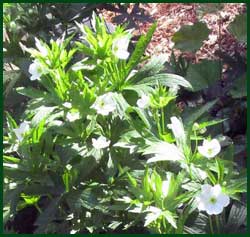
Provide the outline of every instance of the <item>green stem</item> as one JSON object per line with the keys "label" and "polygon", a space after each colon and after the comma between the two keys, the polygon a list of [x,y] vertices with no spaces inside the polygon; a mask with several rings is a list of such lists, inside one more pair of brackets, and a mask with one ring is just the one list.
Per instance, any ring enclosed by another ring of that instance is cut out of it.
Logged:
{"label": "green stem", "polygon": [[42,213],[42,211],[37,204],[36,202],[34,205],[40,214]]}
{"label": "green stem", "polygon": [[189,162],[192,162],[193,158],[197,151],[198,144],[197,135],[196,131],[194,131],[195,139],[195,149],[192,155],[193,156],[189,156],[191,157],[191,161]]}
{"label": "green stem", "polygon": [[161,113],[162,127],[162,133],[164,136],[165,132],[165,119],[164,112],[164,108],[161,108]]}
{"label": "green stem", "polygon": [[189,174],[192,181],[193,179],[193,177],[191,168],[191,164],[189,162],[188,166],[189,170]]}
{"label": "green stem", "polygon": [[212,220],[211,216],[209,214],[209,222],[211,234],[214,234],[214,232]]}
{"label": "green stem", "polygon": [[217,231],[218,235],[220,232],[220,228],[219,217],[217,214],[215,217]]}
{"label": "green stem", "polygon": [[153,112],[154,114],[154,118],[157,124],[157,127],[159,135],[161,135],[161,126],[159,120],[158,111],[156,108]]}

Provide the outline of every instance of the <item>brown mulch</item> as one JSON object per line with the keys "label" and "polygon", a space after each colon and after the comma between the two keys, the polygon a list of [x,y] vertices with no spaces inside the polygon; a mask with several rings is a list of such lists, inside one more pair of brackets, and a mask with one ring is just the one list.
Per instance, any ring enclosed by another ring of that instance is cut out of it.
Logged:
{"label": "brown mulch", "polygon": [[[141,3],[139,7],[144,9],[146,14],[158,22],[158,26],[150,43],[145,54],[154,54],[165,53],[169,59],[174,44],[171,39],[175,32],[179,30],[182,25],[192,24],[199,20],[198,12],[199,4],[167,3],[153,3],[145,4]],[[216,51],[220,50],[227,53],[228,55],[233,56],[237,52],[245,57],[246,53],[246,45],[240,43],[227,31],[227,25],[234,20],[235,16],[246,11],[246,4],[242,3],[225,3],[223,9],[215,13],[207,14],[202,16],[200,20],[207,23],[208,28],[211,30],[208,40],[206,40],[200,50],[197,51],[195,55],[189,55],[193,61],[197,62],[202,59],[216,59]],[[139,35],[146,32],[152,23],[145,21],[146,22],[137,21],[138,28],[134,32],[135,35]],[[113,19],[120,13],[115,13],[104,9],[101,12],[107,22],[113,22]],[[177,55],[181,52],[175,49],[174,50]],[[133,4],[130,4],[128,11],[132,8]]]}

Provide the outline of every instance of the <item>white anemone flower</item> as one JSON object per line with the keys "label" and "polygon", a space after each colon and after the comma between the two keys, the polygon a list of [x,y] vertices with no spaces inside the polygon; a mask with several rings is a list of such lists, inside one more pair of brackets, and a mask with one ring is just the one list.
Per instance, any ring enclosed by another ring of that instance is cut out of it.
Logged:
{"label": "white anemone flower", "polygon": [[204,139],[203,144],[202,146],[198,146],[198,150],[200,154],[209,159],[215,157],[221,150],[221,146],[218,140],[216,139],[212,139],[211,141],[207,140],[205,140]]}
{"label": "white anemone flower", "polygon": [[80,113],[78,112],[68,112],[66,116],[66,117],[69,122],[73,122],[79,119],[80,119]]}
{"label": "white anemone flower", "polygon": [[42,56],[46,57],[48,55],[48,51],[46,47],[43,45],[42,44],[36,37],[35,39],[35,44],[37,48],[41,54]]}
{"label": "white anemone flower", "polygon": [[92,144],[94,148],[98,149],[102,149],[108,147],[110,145],[110,141],[105,137],[103,136],[99,136],[101,137],[96,138],[98,139],[92,138]]}
{"label": "white anemone flower", "polygon": [[137,103],[138,107],[143,109],[149,106],[150,102],[150,97],[144,94],[143,94],[140,99],[137,100]]}
{"label": "white anemone flower", "polygon": [[23,136],[28,130],[29,132],[30,126],[29,128],[29,123],[25,121],[20,124],[19,128],[13,129],[14,132],[18,140],[21,141],[23,140]]}
{"label": "white anemone flower", "polygon": [[40,64],[36,59],[29,67],[29,70],[28,70],[31,75],[30,80],[33,81],[39,79],[45,72]]}
{"label": "white anemone flower", "polygon": [[94,108],[97,112],[99,114],[106,116],[111,112],[113,112],[116,108],[116,103],[113,98],[113,93],[111,92],[109,92],[103,95],[98,97],[95,102],[92,106],[91,108]]}
{"label": "white anemone flower", "polygon": [[214,186],[207,184],[202,185],[200,196],[199,194],[196,198],[196,200],[198,205],[198,209],[201,211],[205,211],[210,215],[216,215],[220,214],[223,210],[224,207],[228,206],[230,202],[230,198],[226,194],[222,193],[221,186],[218,184]]}
{"label": "white anemone flower", "polygon": [[113,41],[112,49],[113,53],[117,58],[125,60],[129,57],[129,52],[127,51],[129,43],[129,37],[127,36],[123,36],[118,38]]}

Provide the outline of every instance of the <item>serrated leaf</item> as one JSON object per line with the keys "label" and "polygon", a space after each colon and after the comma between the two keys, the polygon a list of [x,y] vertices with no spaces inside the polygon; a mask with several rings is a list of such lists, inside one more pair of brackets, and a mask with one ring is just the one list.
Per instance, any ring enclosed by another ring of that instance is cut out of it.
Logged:
{"label": "serrated leaf", "polygon": [[165,210],[167,211],[162,212],[162,214],[171,225],[176,229],[177,228],[176,221],[174,217],[173,213],[169,212],[171,211]]}
{"label": "serrated leaf", "polygon": [[150,42],[157,25],[155,22],[148,31],[146,35],[142,35],[138,41],[136,45],[135,49],[132,54],[128,62],[126,67],[127,69],[127,75],[139,64],[141,59],[144,54],[147,47]]}
{"label": "serrated leaf", "polygon": [[182,77],[178,75],[174,74],[163,73],[161,74],[157,74],[157,75],[145,78],[138,83],[152,86],[158,85],[158,81],[159,83],[160,84],[169,87],[181,86],[187,88],[192,89],[192,85],[186,80]]}
{"label": "serrated leaf", "polygon": [[206,24],[201,22],[198,22],[193,25],[186,25],[182,26],[180,30],[173,35],[172,40],[175,44],[175,48],[177,48],[183,51],[189,51],[194,52],[198,50],[203,44],[203,41],[207,39],[210,32]]}

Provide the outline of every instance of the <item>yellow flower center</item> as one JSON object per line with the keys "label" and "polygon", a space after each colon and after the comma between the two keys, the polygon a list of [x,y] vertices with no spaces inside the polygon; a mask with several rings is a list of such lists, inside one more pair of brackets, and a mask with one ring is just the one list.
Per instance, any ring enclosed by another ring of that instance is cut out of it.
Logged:
{"label": "yellow flower center", "polygon": [[215,204],[217,200],[216,199],[215,197],[211,197],[209,201],[211,202],[209,203]]}

